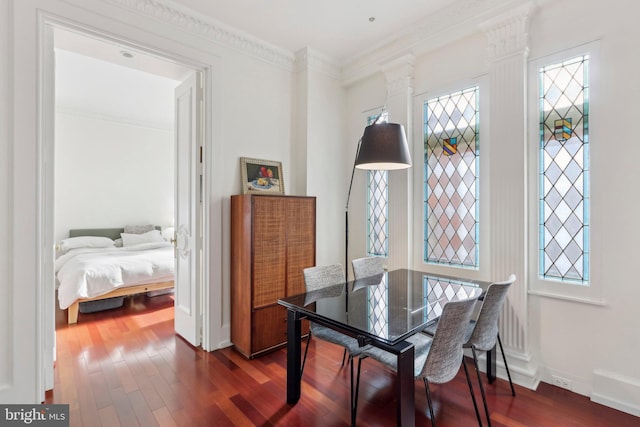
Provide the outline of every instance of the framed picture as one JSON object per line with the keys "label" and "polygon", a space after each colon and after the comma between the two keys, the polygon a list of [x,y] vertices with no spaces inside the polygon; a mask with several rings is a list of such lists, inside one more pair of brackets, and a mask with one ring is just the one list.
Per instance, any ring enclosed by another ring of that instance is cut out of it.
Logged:
{"label": "framed picture", "polygon": [[282,167],[281,162],[241,157],[240,160],[241,164],[242,190],[242,194],[257,193],[275,193],[284,194],[284,182],[282,172]]}

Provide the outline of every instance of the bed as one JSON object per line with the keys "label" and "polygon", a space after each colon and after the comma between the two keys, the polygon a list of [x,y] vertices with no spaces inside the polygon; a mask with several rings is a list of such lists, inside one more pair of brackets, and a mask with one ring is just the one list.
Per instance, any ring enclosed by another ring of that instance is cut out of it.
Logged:
{"label": "bed", "polygon": [[[170,289],[174,288],[175,266],[173,245],[164,239],[157,227],[151,226],[153,230],[137,229],[129,230],[123,228],[81,229],[70,230],[68,239],[64,239],[58,246],[58,256],[55,263],[56,280],[59,308],[68,310],[68,324],[77,324],[80,303]],[[120,238],[122,242],[122,247],[115,246]]]}

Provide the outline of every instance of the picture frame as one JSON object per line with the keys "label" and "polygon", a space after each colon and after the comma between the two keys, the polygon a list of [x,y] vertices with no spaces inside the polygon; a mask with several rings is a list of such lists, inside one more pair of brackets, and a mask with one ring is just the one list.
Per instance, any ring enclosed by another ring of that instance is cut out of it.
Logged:
{"label": "picture frame", "polygon": [[240,157],[242,185],[242,194],[268,194],[272,193],[281,194],[285,194],[284,187],[284,182],[281,162],[268,160],[250,158],[246,157]]}

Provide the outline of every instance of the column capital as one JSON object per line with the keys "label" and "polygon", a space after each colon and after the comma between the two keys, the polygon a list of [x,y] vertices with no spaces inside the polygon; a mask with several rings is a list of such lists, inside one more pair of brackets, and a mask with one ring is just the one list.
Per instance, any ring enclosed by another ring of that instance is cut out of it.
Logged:
{"label": "column capital", "polygon": [[413,92],[413,75],[415,56],[412,54],[407,54],[387,62],[381,65],[381,70],[385,75],[387,87],[387,92],[390,97],[398,94],[409,93]]}
{"label": "column capital", "polygon": [[504,13],[496,16],[480,24],[480,28],[486,35],[488,39],[488,59],[493,62],[499,61],[506,58],[518,55],[528,56],[529,46],[528,32],[530,18],[536,8],[533,2],[529,2]]}

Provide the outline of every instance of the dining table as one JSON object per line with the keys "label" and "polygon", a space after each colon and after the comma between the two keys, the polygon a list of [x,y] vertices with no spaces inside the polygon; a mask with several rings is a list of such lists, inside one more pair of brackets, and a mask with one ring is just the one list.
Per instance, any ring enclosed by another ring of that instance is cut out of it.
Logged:
{"label": "dining table", "polygon": [[[373,276],[332,285],[325,288],[279,299],[278,303],[287,308],[287,403],[294,404],[299,401],[301,393],[301,343],[302,337],[301,320],[307,319],[355,338],[361,346],[371,345],[389,352],[397,356],[396,404],[397,426],[415,426],[414,369],[414,346],[406,339],[420,332],[439,318],[446,303],[457,300],[481,297],[491,282],[475,280],[408,269],[397,269]],[[487,373],[493,377],[495,372],[495,352],[490,352],[487,357]]]}

